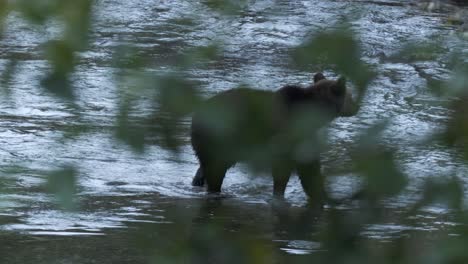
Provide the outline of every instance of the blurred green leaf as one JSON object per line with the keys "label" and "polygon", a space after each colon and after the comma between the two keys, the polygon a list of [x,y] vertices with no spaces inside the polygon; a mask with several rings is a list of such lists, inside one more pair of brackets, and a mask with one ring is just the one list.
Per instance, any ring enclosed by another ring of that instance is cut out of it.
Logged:
{"label": "blurred green leaf", "polygon": [[[124,45],[120,45],[115,51],[113,58],[113,64],[116,69],[115,74],[115,82],[118,89],[118,113],[116,117],[116,121],[114,135],[117,139],[124,143],[129,145],[133,150],[140,154],[144,152],[148,130],[148,127],[145,121],[145,117],[138,117],[133,113],[139,108],[139,99],[143,99],[149,94],[154,94],[153,87],[154,78],[149,77],[145,74],[144,69],[148,62],[146,58],[143,58],[135,47]],[[147,116],[152,113],[147,113]]]}
{"label": "blurred green leaf", "polygon": [[447,63],[447,68],[457,72],[467,72],[467,59],[463,50],[457,49],[455,49],[449,53]]}
{"label": "blurred green leaf", "polygon": [[227,15],[232,15],[237,13],[243,8],[247,6],[248,2],[247,0],[204,0],[203,3],[214,10]]}
{"label": "blurred green leaf", "polygon": [[[149,224],[138,230],[135,236],[135,242],[144,253],[150,256],[151,263],[270,263],[274,263],[273,247],[270,240],[254,235],[257,230],[243,230],[234,233],[230,227],[232,223],[227,222],[221,217],[229,214],[225,207],[217,205],[219,201],[215,201],[205,200],[203,206],[197,210],[187,210],[187,207],[169,211],[167,216],[165,225],[157,224]],[[195,212],[199,215],[191,215]],[[191,206],[198,203],[194,202]]]}
{"label": "blurred green leaf", "polygon": [[379,138],[382,131],[386,128],[387,124],[386,122],[382,122],[370,127],[370,128],[360,136],[357,147],[353,152],[353,158],[354,166],[358,174],[362,175],[364,179],[364,193],[371,202],[399,194],[407,184],[407,177],[401,170],[399,166],[395,161],[394,154],[390,149],[379,142]]}
{"label": "blurred green leaf", "polygon": [[57,10],[59,0],[36,0],[32,1],[28,0],[19,0],[15,2],[14,1],[16,9],[22,13],[28,19],[32,22],[37,24],[41,24],[52,17]]}
{"label": "blurred green leaf", "polygon": [[182,58],[177,60],[177,67],[186,68],[192,68],[194,67],[199,68],[203,65],[214,61],[218,58],[220,54],[221,48],[219,42],[211,45],[198,47],[190,49],[182,54]]}
{"label": "blurred green leaf", "polygon": [[10,83],[16,72],[18,63],[16,59],[10,59],[5,66],[0,76],[0,87],[2,92],[6,97],[10,97],[12,92],[10,88]]}
{"label": "blurred green leaf", "polygon": [[66,41],[60,40],[52,40],[47,42],[45,46],[45,55],[48,60],[52,65],[54,72],[64,75],[69,73],[73,70],[75,63],[74,49]]}
{"label": "blurred green leaf", "polygon": [[19,0],[14,2],[16,10],[20,11],[27,19],[36,24],[42,24],[52,18],[58,18],[62,20],[65,26],[64,39],[69,45],[74,47],[74,49],[79,50],[87,45],[88,30],[90,25],[92,1],[90,0],[36,0],[32,1],[28,0]]}
{"label": "blurred green leaf", "polygon": [[[84,123],[78,124],[68,124],[63,127],[59,128],[64,131],[63,132],[63,138],[59,140],[61,142],[65,144],[67,140],[71,140],[76,139],[80,136],[88,133],[95,132],[97,128],[95,124],[87,124],[84,120],[79,120]],[[79,119],[80,114],[77,114],[77,119]],[[74,106],[74,108],[79,109],[78,106]]]}
{"label": "blurred green leaf", "polygon": [[455,97],[459,97],[460,99],[465,100],[468,95],[468,66],[464,66],[466,67],[460,67],[454,70],[453,74],[451,79],[446,82],[445,85],[444,95],[449,96]]}
{"label": "blurred green leaf", "polygon": [[402,172],[398,165],[394,160],[394,154],[390,151],[384,151],[374,149],[376,150],[366,150],[369,152],[355,159],[355,164],[357,171],[363,175],[365,179],[365,189],[366,195],[369,195],[371,199],[385,198],[399,194],[407,184],[407,177]]}
{"label": "blurred green leaf", "polygon": [[429,178],[425,180],[422,189],[422,193],[421,197],[418,201],[413,207],[410,212],[414,214],[415,212],[425,206],[431,205],[437,203],[441,203],[447,205],[450,209],[455,210],[458,212],[463,209],[464,192],[463,183],[459,178],[455,177],[449,177],[445,178]]}
{"label": "blurred green leaf", "polygon": [[45,77],[41,80],[41,86],[51,93],[61,98],[66,99],[74,99],[74,93],[68,76],[69,75],[62,72],[51,72]]}
{"label": "blurred green leaf", "polygon": [[142,122],[137,122],[136,118],[134,118],[130,115],[132,107],[132,99],[127,99],[120,103],[116,126],[115,137],[125,143],[132,147],[132,149],[140,153],[144,152],[145,144],[146,130],[144,126],[142,126]]}
{"label": "blurred green leaf", "polygon": [[[356,212],[348,212],[332,208],[325,222],[326,225],[321,234],[321,240],[324,244],[323,246],[324,250],[323,254],[319,254],[322,258],[320,263],[367,263],[362,259],[358,258],[360,254],[359,240],[361,239],[360,232],[362,233],[366,218]],[[369,256],[362,255],[362,257],[367,257]]]}
{"label": "blurred green leaf", "polygon": [[72,71],[73,71],[75,63],[75,58],[73,49],[65,42],[60,40],[53,41],[49,41],[45,47],[45,55],[51,65],[51,69],[47,76],[42,80],[41,84],[46,90],[63,99],[72,100],[75,98],[74,92],[69,78]]}
{"label": "blurred green leaf", "polygon": [[10,11],[9,2],[8,0],[0,0],[0,39],[1,39],[3,35],[5,19],[9,12]]}
{"label": "blurred green leaf", "polygon": [[428,90],[432,92],[435,95],[439,97],[442,97],[447,95],[447,82],[443,80],[436,79],[428,76],[426,79],[427,85]]}
{"label": "blurred green leaf", "polygon": [[78,174],[77,170],[73,167],[64,167],[64,168],[48,173],[48,180],[47,185],[48,189],[51,193],[55,194],[56,200],[61,208],[67,210],[73,210],[77,207],[75,199],[77,178]]}
{"label": "blurred green leaf", "polygon": [[389,57],[389,61],[394,62],[408,63],[420,61],[429,61],[436,60],[437,56],[441,54],[447,53],[439,41],[430,41],[418,42],[414,41],[406,44],[396,53]]}
{"label": "blurred green leaf", "polygon": [[353,82],[358,90],[358,94],[356,101],[360,103],[365,93],[366,88],[373,78],[375,74],[371,71],[370,67],[361,60],[361,49],[358,41],[356,40],[358,33],[353,31],[348,24],[335,26],[334,30],[323,31],[316,34],[309,40],[294,50],[292,54],[293,62],[303,70],[309,70],[315,68],[319,70],[326,68],[334,69],[337,72],[343,74]]}
{"label": "blurred green leaf", "polygon": [[75,63],[75,52],[82,50],[87,46],[91,15],[92,0],[40,0],[34,1],[24,0],[20,0],[15,3],[15,8],[23,14],[34,23],[41,24],[52,18],[57,18],[63,23],[64,27],[63,38],[59,40],[51,40],[46,43],[45,48],[45,55],[51,66],[51,71],[43,79],[41,84],[51,93],[63,99],[69,100],[74,99],[74,95],[69,78],[74,69]]}
{"label": "blurred green leaf", "polygon": [[443,89],[444,95],[451,99],[449,107],[451,111],[445,130],[440,134],[435,137],[443,140],[447,145],[461,149],[464,154],[465,159],[468,160],[468,107],[466,103],[468,99],[468,67],[461,67],[455,72],[450,80],[444,83]]}
{"label": "blurred green leaf", "polygon": [[177,151],[183,143],[181,133],[181,124],[183,120],[188,118],[193,111],[199,104],[201,100],[199,96],[196,84],[185,79],[172,74],[167,74],[156,79],[154,84],[155,96],[153,107],[154,111],[149,117],[147,123],[152,127],[152,131],[157,135],[160,135],[163,139],[158,143],[162,146],[171,150]]}
{"label": "blurred green leaf", "polygon": [[157,97],[156,101],[161,111],[165,112],[176,117],[181,117],[190,114],[195,108],[199,104],[200,100],[195,84],[179,77],[167,75],[157,79],[155,85],[156,87]]}
{"label": "blurred green leaf", "polygon": [[91,24],[91,20],[93,1],[91,0],[70,0],[66,1],[61,1],[62,6],[60,12],[62,17],[65,22],[66,27],[64,35],[64,38],[70,46],[72,46],[74,50],[82,50],[88,46],[88,42],[89,32]]}
{"label": "blurred green leaf", "polygon": [[455,100],[452,104],[452,108],[453,112],[447,124],[445,131],[440,135],[447,145],[460,148],[464,154],[464,158],[468,160],[468,108],[466,102],[468,97],[463,97]]}
{"label": "blurred green leaf", "polygon": [[[138,49],[135,47],[127,45],[120,45],[116,47],[116,48],[112,57],[113,65],[117,70],[125,70],[138,69],[148,64],[147,58],[145,58],[140,54]],[[120,71],[117,77],[121,77],[122,75]]]}

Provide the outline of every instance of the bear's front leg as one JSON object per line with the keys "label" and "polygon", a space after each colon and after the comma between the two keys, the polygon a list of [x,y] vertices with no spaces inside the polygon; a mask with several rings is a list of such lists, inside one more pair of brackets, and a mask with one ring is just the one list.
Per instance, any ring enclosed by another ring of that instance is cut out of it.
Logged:
{"label": "bear's front leg", "polygon": [[325,180],[322,174],[321,175],[320,160],[316,159],[305,163],[298,163],[296,166],[297,173],[300,179],[301,184],[305,193],[306,193],[308,197],[310,202],[322,205],[324,202],[326,197],[325,186]]}
{"label": "bear's front leg", "polygon": [[208,192],[213,193],[217,193],[221,192],[221,187],[226,173],[229,167],[228,165],[220,164],[215,164],[217,165],[207,166],[203,171],[207,185],[207,188]]}
{"label": "bear's front leg", "polygon": [[284,197],[285,190],[291,174],[292,172],[292,166],[287,162],[283,161],[274,162],[276,163],[272,166],[273,188],[273,194],[277,197]]}

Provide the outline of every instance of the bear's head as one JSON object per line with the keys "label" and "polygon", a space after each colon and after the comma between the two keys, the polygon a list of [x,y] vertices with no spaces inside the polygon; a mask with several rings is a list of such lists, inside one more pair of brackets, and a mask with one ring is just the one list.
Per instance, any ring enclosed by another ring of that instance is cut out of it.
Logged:
{"label": "bear's head", "polygon": [[330,80],[326,79],[322,73],[316,73],[314,76],[314,84],[308,87],[309,92],[313,93],[316,100],[320,101],[323,106],[331,111],[334,115],[341,116],[352,116],[356,114],[356,110],[357,108],[352,97],[351,92],[347,89],[346,84],[346,77],[340,77],[336,80]]}

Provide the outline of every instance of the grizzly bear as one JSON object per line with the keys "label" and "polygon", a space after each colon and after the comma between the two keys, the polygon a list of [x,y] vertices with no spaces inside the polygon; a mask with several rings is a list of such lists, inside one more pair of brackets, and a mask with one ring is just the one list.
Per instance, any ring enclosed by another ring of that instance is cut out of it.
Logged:
{"label": "grizzly bear", "polygon": [[191,143],[200,165],[192,182],[193,186],[203,186],[206,181],[209,192],[220,192],[224,177],[228,169],[240,161],[247,162],[255,168],[270,169],[273,177],[273,191],[275,196],[282,197],[291,174],[295,171],[298,175],[303,189],[310,199],[319,199],[324,198],[323,184],[324,180],[320,172],[320,162],[319,158],[320,146],[317,131],[322,127],[338,116],[349,116],[354,114],[354,106],[352,102],[351,94],[347,91],[345,78],[341,77],[337,80],[327,80],[322,73],[316,73],[314,77],[314,83],[304,88],[296,85],[287,85],[276,91],[268,91],[243,88],[232,89],[222,92],[207,100],[193,115],[191,127]]}

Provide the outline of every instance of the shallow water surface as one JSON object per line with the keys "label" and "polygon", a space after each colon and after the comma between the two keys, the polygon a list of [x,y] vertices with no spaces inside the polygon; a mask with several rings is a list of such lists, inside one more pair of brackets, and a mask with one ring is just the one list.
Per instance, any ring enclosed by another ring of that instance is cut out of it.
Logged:
{"label": "shallow water surface", "polygon": [[[51,96],[38,83],[47,69],[38,46],[58,31],[53,24],[46,29],[29,27],[27,23],[15,15],[8,17],[5,37],[0,41],[0,70],[13,58],[18,60],[16,73],[9,83],[9,93],[0,99],[0,171],[9,176],[3,184],[4,193],[0,201],[0,257],[8,263],[55,263],[56,259],[83,263],[93,259],[100,263],[145,262],[148,256],[138,250],[138,238],[165,235],[190,239],[186,229],[191,225],[196,233],[208,222],[223,219],[227,224],[221,228],[234,233],[249,230],[252,238],[268,242],[279,258],[295,258],[323,250],[322,245],[313,239],[329,211],[311,213],[305,206],[305,196],[296,177],[289,184],[286,196],[287,204],[277,207],[271,197],[272,183],[270,177],[252,177],[242,164],[230,170],[225,181],[222,197],[208,197],[203,189],[191,187],[191,179],[197,168],[197,162],[189,145],[188,134],[180,133],[185,144],[179,156],[157,146],[149,146],[142,156],[113,138],[117,99],[112,56],[120,44],[131,44],[154,63],[147,71],[155,74],[167,71],[170,62],[181,52],[219,40],[224,41],[222,62],[204,68],[187,70],[187,76],[201,85],[206,95],[235,87],[242,83],[261,89],[276,89],[287,83],[310,83],[311,73],[291,68],[289,56],[291,50],[318,30],[327,29],[346,16],[351,17],[351,25],[360,35],[364,60],[375,68],[378,74],[370,86],[359,115],[349,118],[340,118],[330,126],[330,150],[323,154],[324,173],[331,176],[327,187],[334,197],[346,197],[360,185],[357,176],[345,172],[350,170],[349,152],[354,147],[360,130],[383,120],[390,122],[381,140],[396,149],[398,162],[410,177],[409,187],[403,194],[387,202],[388,222],[370,226],[361,233],[367,240],[383,242],[416,233],[426,236],[456,224],[444,207],[429,207],[412,219],[406,219],[403,210],[420,195],[418,187],[423,179],[434,176],[455,175],[467,184],[467,168],[461,156],[455,151],[436,144],[412,144],[415,140],[439,130],[450,114],[443,100],[432,95],[426,88],[427,78],[448,79],[451,73],[447,68],[447,53],[455,49],[468,53],[468,46],[457,34],[459,28],[446,24],[447,12],[430,12],[402,1],[253,1],[239,14],[223,18],[198,1],[104,1],[97,1],[90,50],[81,54],[74,79],[79,110]],[[42,171],[73,164],[78,170],[77,197],[81,211],[69,212],[58,210],[52,195],[45,191],[45,180]],[[435,39],[443,46],[431,60],[410,63],[391,58],[408,41],[426,43]],[[63,140],[67,127],[87,127],[91,130],[70,140]],[[293,226],[317,218],[309,235],[298,234]],[[344,213],[354,209],[351,202],[340,207]],[[329,77],[336,77],[325,68],[310,71],[323,70]],[[154,248],[165,248],[155,241]],[[185,120],[181,125],[186,130],[188,124]],[[141,230],[149,230],[141,237]]]}

